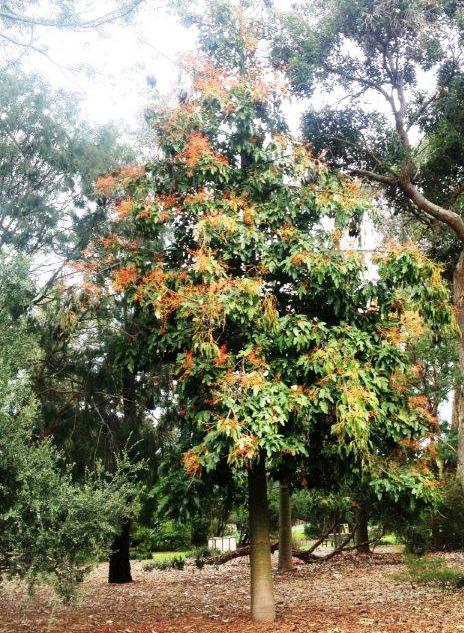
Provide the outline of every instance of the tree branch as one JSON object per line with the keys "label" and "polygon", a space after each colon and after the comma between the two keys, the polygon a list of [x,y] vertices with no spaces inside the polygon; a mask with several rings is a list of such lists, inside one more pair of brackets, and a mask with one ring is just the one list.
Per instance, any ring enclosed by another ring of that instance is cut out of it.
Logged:
{"label": "tree branch", "polygon": [[89,30],[97,28],[102,25],[125,17],[142,4],[146,0],[133,0],[130,4],[118,10],[111,11],[91,20],[81,22],[78,18],[74,21],[64,22],[38,17],[38,18],[23,16],[6,7],[0,12],[0,19],[30,25],[40,26],[52,28],[62,28],[74,30]]}
{"label": "tree branch", "polygon": [[456,213],[432,202],[425,197],[409,179],[405,178],[401,178],[397,181],[400,188],[417,207],[436,219],[452,228],[459,239],[464,243],[464,221],[462,217]]}
{"label": "tree branch", "polygon": [[356,176],[364,177],[377,182],[391,186],[394,186],[398,184],[397,178],[376,173],[368,170],[360,169],[348,169],[349,173]]}

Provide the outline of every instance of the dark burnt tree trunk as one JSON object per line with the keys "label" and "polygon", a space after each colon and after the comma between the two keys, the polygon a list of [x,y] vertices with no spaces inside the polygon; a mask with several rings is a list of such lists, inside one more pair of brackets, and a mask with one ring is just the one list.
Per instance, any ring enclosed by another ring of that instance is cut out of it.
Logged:
{"label": "dark burnt tree trunk", "polygon": [[[120,450],[126,448],[128,442],[130,442],[131,434],[136,432],[138,420],[136,401],[136,372],[125,366],[121,370],[121,387],[123,406],[123,416],[118,435],[118,444]],[[122,522],[120,534],[114,539],[110,556],[108,582],[122,584],[131,582],[130,546],[131,524],[130,518],[125,518]],[[126,330],[129,334],[133,332],[130,324],[126,324]]]}
{"label": "dark burnt tree trunk", "polygon": [[130,519],[124,519],[122,523],[120,534],[113,540],[112,549],[109,562],[109,570],[108,583],[121,584],[132,582],[129,547],[130,547]]}

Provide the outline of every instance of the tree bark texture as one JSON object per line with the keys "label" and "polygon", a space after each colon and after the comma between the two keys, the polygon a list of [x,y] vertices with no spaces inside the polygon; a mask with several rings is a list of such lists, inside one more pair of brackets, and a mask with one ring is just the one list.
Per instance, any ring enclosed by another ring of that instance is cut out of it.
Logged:
{"label": "tree bark texture", "polygon": [[248,472],[249,514],[251,549],[250,561],[251,573],[251,611],[253,620],[263,622],[273,622],[275,618],[275,605],[274,600],[271,562],[267,484],[264,455],[260,454],[259,461],[255,462]]}
{"label": "tree bark texture", "polygon": [[289,571],[293,569],[292,556],[292,531],[291,508],[291,499],[288,481],[282,480],[279,486],[279,550],[278,567],[279,571]]}
{"label": "tree bark texture", "polygon": [[130,519],[124,519],[122,523],[120,534],[113,541],[109,564],[109,570],[108,583],[121,584],[132,582],[130,559]]}
{"label": "tree bark texture", "polygon": [[370,554],[368,527],[368,517],[365,506],[361,503],[356,510],[356,530],[355,537],[356,549],[359,554]]}

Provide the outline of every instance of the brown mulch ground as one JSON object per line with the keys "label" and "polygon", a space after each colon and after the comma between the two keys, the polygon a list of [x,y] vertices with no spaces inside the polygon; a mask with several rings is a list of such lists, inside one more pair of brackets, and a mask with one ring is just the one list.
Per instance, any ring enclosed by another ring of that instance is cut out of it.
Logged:
{"label": "brown mulch ground", "polygon": [[[398,553],[366,557],[348,555],[329,562],[298,566],[294,572],[274,575],[278,620],[273,626],[253,625],[249,618],[249,571],[246,559],[237,559],[219,568],[207,567],[200,572],[189,566],[183,571],[144,572],[140,563],[133,563],[134,582],[129,585],[111,586],[106,583],[107,566],[102,565],[85,581],[81,604],[66,607],[50,605],[46,592],[42,591],[31,601],[21,586],[9,585],[0,596],[0,633],[65,633],[70,632],[95,633],[265,633],[313,632],[318,633],[457,633],[464,630],[464,590],[448,592],[432,587],[420,587],[395,580],[392,576],[403,568]],[[449,562],[464,569],[464,552],[446,555]]]}

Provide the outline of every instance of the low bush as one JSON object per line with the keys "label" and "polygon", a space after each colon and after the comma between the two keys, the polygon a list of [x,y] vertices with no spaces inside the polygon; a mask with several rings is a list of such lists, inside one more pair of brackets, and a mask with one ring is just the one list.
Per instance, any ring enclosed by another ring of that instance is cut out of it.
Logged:
{"label": "low bush", "polygon": [[405,562],[407,567],[406,571],[395,576],[397,580],[410,582],[420,584],[431,584],[438,585],[444,588],[464,588],[464,572],[459,569],[449,566],[444,560],[437,558],[417,557],[406,557]]}
{"label": "low bush", "polygon": [[196,567],[200,570],[205,566],[205,560],[210,554],[210,553],[207,547],[198,547],[194,552],[194,562]]}
{"label": "low bush", "polygon": [[160,571],[173,569],[174,570],[183,570],[185,566],[185,556],[176,556],[160,560],[154,560],[147,563],[142,567],[144,571],[150,572],[156,570]]}

